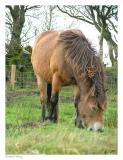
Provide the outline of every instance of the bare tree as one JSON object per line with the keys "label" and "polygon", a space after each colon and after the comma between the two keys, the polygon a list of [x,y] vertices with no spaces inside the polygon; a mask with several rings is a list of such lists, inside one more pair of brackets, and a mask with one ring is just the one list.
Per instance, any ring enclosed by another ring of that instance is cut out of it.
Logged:
{"label": "bare tree", "polygon": [[71,22],[70,23],[62,24],[63,25],[59,24],[62,22],[58,20],[60,18],[65,20],[66,16],[62,16],[64,15],[62,14],[61,13],[58,9],[57,6],[53,5],[49,5],[47,6],[42,6],[42,10],[40,10],[40,13],[39,18],[41,22],[40,28],[39,26],[38,29],[41,28],[41,31],[56,30],[64,30],[66,28],[70,28],[74,26],[75,24],[76,19],[75,21],[75,19],[71,19]]}
{"label": "bare tree", "polygon": [[12,63],[17,64],[19,59],[19,54],[20,54],[22,50],[21,43],[21,35],[22,31],[25,21],[25,14],[26,12],[35,8],[39,8],[41,6],[27,6],[29,5],[25,6],[21,5],[22,6],[17,5],[15,6],[11,6],[7,5],[6,8],[7,8],[9,12],[10,13],[6,12],[6,23],[9,27],[11,34],[10,42],[9,44],[7,57],[6,62],[7,60],[7,64]]}
{"label": "bare tree", "polygon": [[45,16],[41,19],[43,20],[42,25],[42,30],[45,31],[50,30],[54,30],[55,26],[55,22],[56,16],[55,12],[54,12],[56,8],[56,6],[50,5],[48,6],[43,6],[44,11],[43,12],[43,16]]}
{"label": "bare tree", "polygon": [[[114,62],[114,60],[116,60],[113,56],[113,50],[115,54],[116,55],[115,57],[117,58],[117,44],[114,40],[112,34],[112,29],[115,33],[119,32],[117,30],[117,24],[116,26],[114,22],[115,22],[118,20],[117,16],[118,12],[118,8],[115,4],[115,6],[111,5],[105,6],[107,5],[101,6],[92,6],[87,5],[83,6],[57,6],[60,11],[68,15],[73,18],[83,21],[95,26],[95,27],[100,33],[100,45],[103,45],[103,38],[105,39],[108,45],[109,49],[109,55],[113,66]],[[102,51],[100,50],[101,51],[100,53],[102,54]],[[99,47],[102,48],[102,46]]]}

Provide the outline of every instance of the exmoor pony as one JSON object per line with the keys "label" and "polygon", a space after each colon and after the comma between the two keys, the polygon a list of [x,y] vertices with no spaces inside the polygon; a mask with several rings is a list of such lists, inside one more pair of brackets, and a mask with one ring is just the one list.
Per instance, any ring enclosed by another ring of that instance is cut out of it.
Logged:
{"label": "exmoor pony", "polygon": [[[40,92],[41,110],[42,108],[41,117],[42,121],[49,120],[56,123],[58,119],[58,107],[59,91],[62,86],[70,85],[74,85],[76,90],[75,95],[74,102],[76,114],[75,123],[76,127],[85,127],[93,131],[103,131],[103,113],[106,108],[106,97],[104,85],[104,75],[102,66],[99,58],[96,53],[95,49],[94,49],[81,31],[73,29],[74,30],[67,30],[60,33],[56,31],[51,31],[43,32],[37,39],[34,45],[32,53],[31,60],[35,74],[37,79],[37,84]],[[46,110],[48,111],[48,115],[46,117]]]}

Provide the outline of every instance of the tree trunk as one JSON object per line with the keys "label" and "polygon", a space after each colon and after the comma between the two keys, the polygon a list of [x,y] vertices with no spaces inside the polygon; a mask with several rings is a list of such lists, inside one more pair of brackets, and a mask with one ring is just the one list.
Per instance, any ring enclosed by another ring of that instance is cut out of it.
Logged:
{"label": "tree trunk", "polygon": [[16,64],[16,66],[19,62],[19,59],[21,51],[22,51],[21,44],[21,36],[20,38],[22,30],[25,20],[25,14],[23,6],[19,7],[21,6],[14,6],[13,10],[11,7],[11,13],[10,11],[13,21],[13,25],[12,29],[11,38],[9,46],[9,51],[7,55],[6,61],[7,65]]}
{"label": "tree trunk", "polygon": [[99,56],[103,63],[103,36],[101,35],[98,37],[99,41]]}
{"label": "tree trunk", "polygon": [[[111,33],[107,30],[105,29],[103,33],[103,37],[104,37],[107,43],[108,47],[108,53],[113,67],[114,65],[117,60],[117,56],[118,54],[117,49],[117,45],[113,40],[111,36]],[[114,51],[115,57],[113,54]]]}
{"label": "tree trunk", "polygon": [[118,47],[116,43],[112,40],[111,41],[111,45],[112,45],[115,57],[114,58],[117,63],[118,51]]}
{"label": "tree trunk", "polygon": [[112,41],[107,41],[108,49],[109,56],[113,67],[114,65],[116,61],[116,60],[113,54],[114,48],[114,47],[111,42]]}

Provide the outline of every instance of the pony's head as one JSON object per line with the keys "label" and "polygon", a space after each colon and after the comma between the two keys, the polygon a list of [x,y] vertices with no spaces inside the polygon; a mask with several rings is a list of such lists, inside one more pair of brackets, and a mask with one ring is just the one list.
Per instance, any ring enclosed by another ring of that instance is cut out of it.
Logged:
{"label": "pony's head", "polygon": [[104,85],[104,76],[103,71],[101,65],[97,65],[97,66],[99,70],[95,71],[96,72],[91,75],[93,76],[86,75],[90,78],[86,78],[86,85],[83,85],[82,89],[86,91],[84,97],[82,92],[81,90],[80,96],[83,98],[80,98],[80,102],[78,106],[79,112],[84,126],[88,128],[89,130],[96,131],[103,131],[104,126],[103,123],[103,113],[106,109],[106,95]]}
{"label": "pony's head", "polygon": [[100,106],[96,97],[94,96],[89,96],[86,100],[82,101],[80,100],[79,104],[78,105],[79,114],[80,114],[82,122],[83,127],[87,127],[89,129],[87,130],[96,131],[103,131],[104,127],[103,120],[103,111],[105,110],[106,106],[106,100],[104,100],[102,104],[100,105],[102,106]]}

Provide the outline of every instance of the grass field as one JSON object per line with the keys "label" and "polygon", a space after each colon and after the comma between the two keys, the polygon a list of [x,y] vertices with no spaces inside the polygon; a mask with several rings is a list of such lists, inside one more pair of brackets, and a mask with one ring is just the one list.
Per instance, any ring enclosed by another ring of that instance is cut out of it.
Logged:
{"label": "grass field", "polygon": [[[40,111],[40,105],[39,96],[33,96],[17,97],[10,100],[6,102],[6,127],[7,125],[6,134],[6,153],[9,154],[117,154],[117,98],[117,94],[114,90],[108,93],[108,105],[107,110],[104,115],[105,131],[101,133],[90,132],[85,129],[79,129],[74,126],[74,108],[73,103],[59,103],[59,120],[58,124],[53,124],[49,122],[43,123],[39,123]],[[61,92],[61,95],[69,96],[71,92],[69,89],[66,89]]]}

